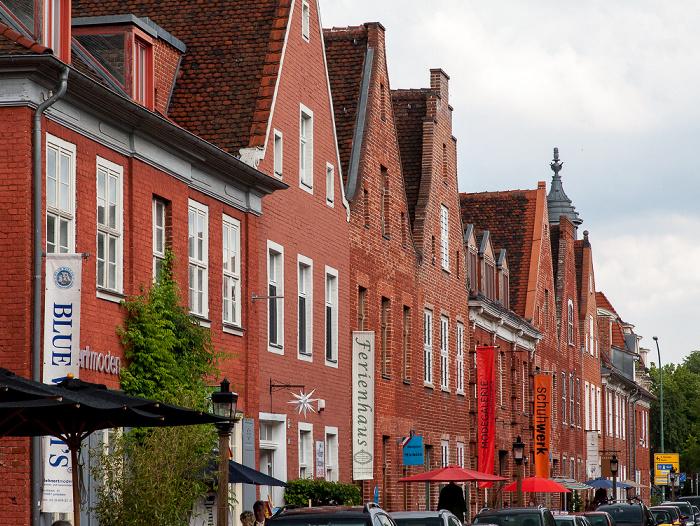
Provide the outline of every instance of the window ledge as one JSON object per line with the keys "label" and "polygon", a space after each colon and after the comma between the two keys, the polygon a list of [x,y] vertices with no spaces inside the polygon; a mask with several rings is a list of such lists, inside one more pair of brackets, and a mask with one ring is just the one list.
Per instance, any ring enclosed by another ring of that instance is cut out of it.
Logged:
{"label": "window ledge", "polygon": [[299,352],[298,353],[298,359],[302,361],[311,362],[313,361],[313,357],[311,353]]}
{"label": "window ledge", "polygon": [[384,234],[382,234],[382,238],[386,240],[390,241],[391,239],[390,235]]}
{"label": "window ledge", "polygon": [[246,329],[231,323],[223,322],[222,331],[225,333],[234,335],[242,337]]}
{"label": "window ledge", "polygon": [[451,274],[451,270],[450,272],[449,268],[441,267],[442,272],[449,275]]}
{"label": "window ledge", "polygon": [[449,388],[445,387],[441,387],[441,391],[445,393],[451,393],[451,390]]}
{"label": "window ledge", "polygon": [[283,355],[284,353],[284,345],[274,344],[268,342],[268,352],[271,352],[276,354]]}
{"label": "window ledge", "polygon": [[337,359],[330,360],[326,358],[325,363],[326,366],[338,369],[338,363]]}
{"label": "window ledge", "polygon": [[381,375],[383,379],[387,380],[391,380],[391,376],[386,374],[383,374]]}
{"label": "window ledge", "polygon": [[410,386],[411,385],[411,381],[409,380],[404,379],[403,381],[402,381],[404,385]]}
{"label": "window ledge", "polygon": [[432,383],[424,381],[424,387],[431,389],[434,389],[434,385]]}
{"label": "window ledge", "polygon": [[211,320],[201,315],[200,315],[190,312],[190,316],[194,318],[199,322],[200,326],[210,328],[211,326]]}
{"label": "window ledge", "polygon": [[465,391],[461,390],[456,390],[456,394],[461,396],[465,396],[466,395]]}
{"label": "window ledge", "polygon": [[119,303],[127,298],[127,295],[114,291],[106,289],[98,288],[96,291],[96,296],[97,298],[116,303]]}

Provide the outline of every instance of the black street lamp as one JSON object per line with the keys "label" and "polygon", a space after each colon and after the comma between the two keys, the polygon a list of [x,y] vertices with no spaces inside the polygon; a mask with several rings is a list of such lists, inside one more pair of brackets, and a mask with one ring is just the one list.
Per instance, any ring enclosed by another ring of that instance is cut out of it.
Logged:
{"label": "black street lamp", "polygon": [[513,443],[512,448],[513,457],[516,464],[516,481],[517,479],[516,487],[517,491],[516,496],[516,503],[518,507],[523,506],[522,481],[522,464],[524,457],[524,452],[525,444],[521,441],[521,437],[519,434],[515,443]]}
{"label": "black street lamp", "polygon": [[238,397],[237,393],[230,392],[229,388],[230,384],[226,378],[220,382],[220,391],[212,393],[211,397],[213,408],[213,413],[228,420],[225,422],[215,424],[219,437],[219,478],[217,504],[217,526],[228,526],[229,483],[228,485],[229,471],[229,439],[233,426],[236,415],[237,403]]}
{"label": "black street lamp", "polygon": [[670,474],[669,477],[671,484],[671,501],[675,503],[675,487],[676,481],[678,476],[674,467],[672,466],[670,470]]}
{"label": "black street lamp", "polygon": [[614,454],[610,460],[610,470],[612,474],[613,480],[612,493],[613,491],[613,500],[617,500],[616,485],[618,469],[618,460]]}
{"label": "black street lamp", "polygon": [[[658,357],[659,361],[658,367],[659,371],[660,407],[660,449],[662,454],[665,452],[664,447],[664,416],[663,393],[663,377],[658,340],[657,336],[652,337],[656,344]],[[665,501],[665,485],[661,485],[662,495],[662,502]]]}

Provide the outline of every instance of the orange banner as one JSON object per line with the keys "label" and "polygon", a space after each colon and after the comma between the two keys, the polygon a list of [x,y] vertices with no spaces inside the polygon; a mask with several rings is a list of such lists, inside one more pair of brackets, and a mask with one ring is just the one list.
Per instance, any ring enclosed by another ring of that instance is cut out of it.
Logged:
{"label": "orange banner", "polygon": [[[482,473],[494,474],[495,438],[495,349],[493,346],[476,348],[478,393],[478,453],[479,457],[478,468]],[[480,482],[479,487],[491,487],[493,482]]]}
{"label": "orange banner", "polygon": [[550,440],[551,418],[551,401],[552,379],[550,375],[544,374],[539,374],[534,377],[535,394],[534,399],[535,431],[534,435],[535,441],[535,476],[543,478],[549,478],[550,474]]}

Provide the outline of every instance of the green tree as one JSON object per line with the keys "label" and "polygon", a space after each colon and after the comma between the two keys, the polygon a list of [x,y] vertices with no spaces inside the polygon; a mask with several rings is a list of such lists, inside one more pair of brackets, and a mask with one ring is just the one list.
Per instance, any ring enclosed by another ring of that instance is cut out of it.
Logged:
{"label": "green tree", "polygon": [[[185,426],[169,428],[154,428],[114,434],[108,444],[93,452],[98,459],[97,466],[92,470],[95,480],[99,481],[97,504],[91,509],[102,526],[170,526],[187,524],[196,500],[207,493],[208,487],[202,476],[216,441],[216,434],[212,426]],[[120,380],[124,392],[197,409],[205,408],[210,392],[205,379],[218,376],[218,361],[220,354],[215,351],[209,329],[201,326],[182,304],[179,288],[173,277],[174,256],[168,252],[159,283],[152,284],[138,295],[123,302],[125,313],[123,326],[116,328],[125,348],[126,364],[122,369]]]}

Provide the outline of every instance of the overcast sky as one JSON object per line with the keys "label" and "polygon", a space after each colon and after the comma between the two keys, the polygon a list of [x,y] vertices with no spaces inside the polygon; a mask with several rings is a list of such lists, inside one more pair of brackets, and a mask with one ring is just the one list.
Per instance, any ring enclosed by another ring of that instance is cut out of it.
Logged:
{"label": "overcast sky", "polygon": [[428,87],[430,68],[442,68],[450,77],[450,102],[454,109],[453,132],[457,139],[460,192],[535,189],[539,180],[550,186],[552,149],[558,146],[564,166],[561,172],[564,188],[584,222],[578,231],[588,230],[594,256],[596,289],[605,293],[623,320],[635,325],[635,332],[643,337],[642,346],[653,350],[651,362],[658,362],[653,336],[658,336],[662,363],[681,363],[690,352],[697,349],[700,320],[700,207],[697,202],[700,191],[700,103],[700,5],[697,1],[591,0],[584,2],[544,0],[432,0],[320,0],[323,27],[339,27],[377,21],[385,26],[391,89]]}

